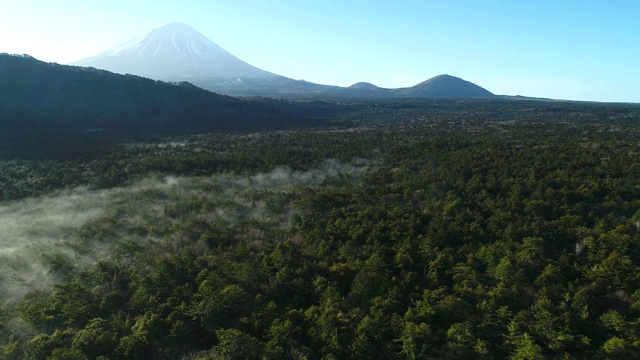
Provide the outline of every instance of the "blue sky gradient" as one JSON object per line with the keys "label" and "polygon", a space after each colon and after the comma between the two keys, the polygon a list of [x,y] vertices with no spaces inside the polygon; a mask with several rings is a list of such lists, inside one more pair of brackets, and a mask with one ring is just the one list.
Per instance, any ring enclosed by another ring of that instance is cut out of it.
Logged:
{"label": "blue sky gradient", "polygon": [[27,53],[41,60],[66,63],[97,54],[110,47],[172,21],[187,23],[228,51],[254,66],[285,76],[324,84],[346,86],[364,80],[382,87],[408,87],[440,74],[450,74],[478,84],[497,94],[520,95],[561,99],[627,102],[640,102],[640,0],[595,1],[591,0],[484,0],[435,1],[421,0],[241,0],[230,1],[126,0],[97,1],[83,0],[3,0],[0,15],[0,52]]}

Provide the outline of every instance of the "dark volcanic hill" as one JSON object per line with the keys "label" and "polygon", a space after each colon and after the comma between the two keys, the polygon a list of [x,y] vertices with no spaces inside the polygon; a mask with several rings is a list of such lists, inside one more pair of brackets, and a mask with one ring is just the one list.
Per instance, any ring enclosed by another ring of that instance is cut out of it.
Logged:
{"label": "dark volcanic hill", "polygon": [[491,92],[477,85],[459,78],[445,74],[437,76],[411,87],[390,90],[395,94],[410,97],[439,98],[486,98],[495,96]]}
{"label": "dark volcanic hill", "polygon": [[309,114],[315,117],[335,110],[336,106],[323,103],[277,101],[269,99],[239,99],[212,93],[185,82],[174,84],[157,81],[131,75],[121,75],[102,70],[42,62],[31,57],[0,54],[0,131],[68,131],[106,129],[114,131],[178,129],[211,130],[226,128],[234,129],[278,126],[295,124],[301,125]]}
{"label": "dark volcanic hill", "polygon": [[360,89],[360,90],[364,89],[369,90],[375,90],[380,88],[375,85],[367,82],[358,82],[348,87],[351,89]]}

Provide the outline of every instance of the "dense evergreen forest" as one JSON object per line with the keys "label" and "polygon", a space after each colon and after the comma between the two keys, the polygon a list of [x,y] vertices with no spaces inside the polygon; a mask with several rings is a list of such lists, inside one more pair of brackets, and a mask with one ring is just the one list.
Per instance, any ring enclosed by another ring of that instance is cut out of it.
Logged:
{"label": "dense evergreen forest", "polygon": [[640,105],[491,100],[386,100],[341,102],[345,110],[313,127],[168,135],[164,133],[119,136],[106,132],[81,133],[62,139],[47,135],[6,137],[0,152],[0,359],[611,359],[640,357]]}

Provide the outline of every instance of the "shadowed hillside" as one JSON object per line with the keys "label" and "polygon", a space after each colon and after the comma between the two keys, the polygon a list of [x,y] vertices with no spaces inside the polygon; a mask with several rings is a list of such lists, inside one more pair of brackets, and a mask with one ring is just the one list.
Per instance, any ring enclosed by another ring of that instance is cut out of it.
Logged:
{"label": "shadowed hillside", "polygon": [[334,105],[314,102],[290,102],[267,99],[243,100],[211,93],[185,82],[175,84],[156,81],[131,75],[119,75],[101,70],[41,62],[31,57],[0,54],[0,128],[4,131],[82,131],[109,130],[113,131],[144,130],[154,131],[166,129],[203,130],[258,128],[291,125],[301,125],[306,122],[318,120],[308,117],[332,113],[337,109]]}

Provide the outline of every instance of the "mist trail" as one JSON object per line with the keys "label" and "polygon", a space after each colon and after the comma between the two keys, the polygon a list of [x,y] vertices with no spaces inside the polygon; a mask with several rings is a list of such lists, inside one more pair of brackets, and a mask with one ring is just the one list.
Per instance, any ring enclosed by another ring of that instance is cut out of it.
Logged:
{"label": "mist trail", "polygon": [[[124,187],[101,190],[93,190],[83,187],[61,192],[56,195],[0,204],[0,303],[17,300],[29,291],[36,289],[45,289],[62,280],[65,271],[76,271],[92,264],[97,260],[109,257],[114,247],[123,241],[134,242],[145,246],[161,239],[162,235],[154,235],[148,229],[161,228],[160,234],[170,232],[173,226],[187,218],[199,217],[209,221],[233,223],[250,219],[265,220],[284,217],[289,215],[271,213],[264,207],[264,201],[259,198],[261,193],[275,194],[292,191],[295,187],[314,186],[339,175],[358,176],[371,167],[367,161],[356,160],[349,164],[328,160],[321,168],[304,171],[298,171],[282,168],[249,176],[226,174],[217,174],[207,177],[176,177],[172,176],[148,178]],[[189,209],[169,211],[191,200],[207,203],[210,208],[191,214]]]}

